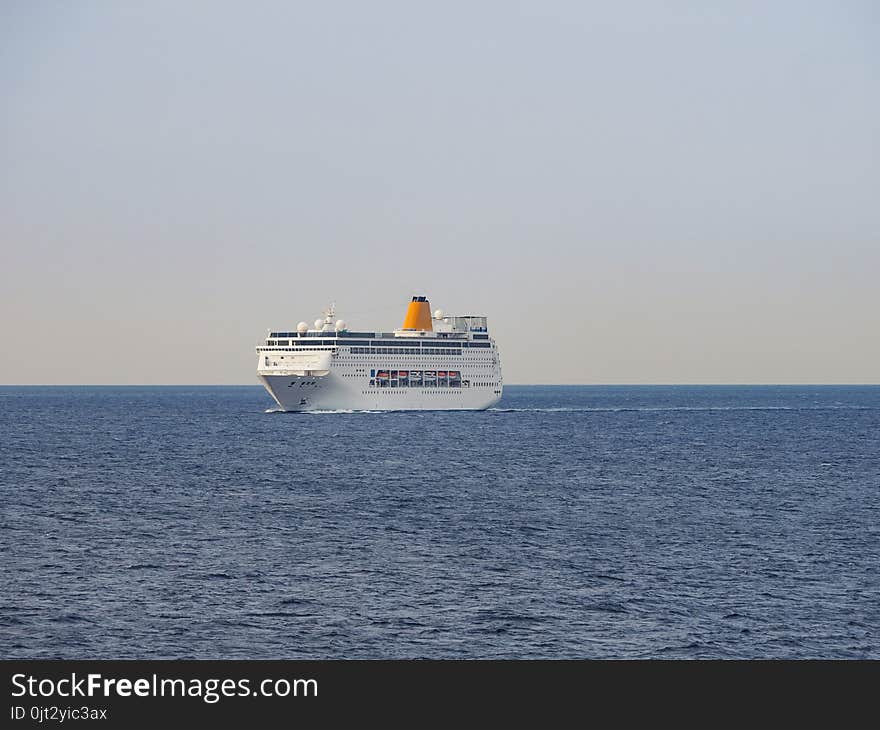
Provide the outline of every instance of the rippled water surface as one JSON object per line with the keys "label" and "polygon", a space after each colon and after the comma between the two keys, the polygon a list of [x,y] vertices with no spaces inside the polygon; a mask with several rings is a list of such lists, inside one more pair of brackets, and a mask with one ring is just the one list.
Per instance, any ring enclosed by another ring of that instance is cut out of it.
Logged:
{"label": "rippled water surface", "polygon": [[499,408],[486,412],[277,414],[260,387],[0,388],[0,651],[3,657],[127,658],[614,657],[880,657],[880,387],[534,387],[508,387]]}

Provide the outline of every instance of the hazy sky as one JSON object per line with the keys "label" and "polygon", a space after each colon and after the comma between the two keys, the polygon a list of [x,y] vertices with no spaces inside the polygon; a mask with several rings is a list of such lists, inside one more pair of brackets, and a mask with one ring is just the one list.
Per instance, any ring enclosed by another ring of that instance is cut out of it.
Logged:
{"label": "hazy sky", "polygon": [[0,2],[0,383],[256,383],[254,345],[268,330],[314,320],[331,299],[352,328],[397,328],[412,294],[424,294],[449,313],[485,313],[501,349],[507,383],[879,382],[880,362],[880,6],[875,2],[403,2],[4,2]]}

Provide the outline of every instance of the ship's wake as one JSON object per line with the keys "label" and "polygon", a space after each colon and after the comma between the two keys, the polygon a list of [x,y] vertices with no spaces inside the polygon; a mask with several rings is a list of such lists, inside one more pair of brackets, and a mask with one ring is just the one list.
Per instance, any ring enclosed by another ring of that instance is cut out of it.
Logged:
{"label": "ship's wake", "polygon": [[815,411],[838,410],[873,410],[871,406],[843,405],[832,406],[651,406],[639,407],[635,406],[603,407],[559,407],[489,408],[488,411],[501,413],[514,412],[535,412],[539,413],[570,412],[609,412],[613,413],[622,412],[691,412],[764,411]]}

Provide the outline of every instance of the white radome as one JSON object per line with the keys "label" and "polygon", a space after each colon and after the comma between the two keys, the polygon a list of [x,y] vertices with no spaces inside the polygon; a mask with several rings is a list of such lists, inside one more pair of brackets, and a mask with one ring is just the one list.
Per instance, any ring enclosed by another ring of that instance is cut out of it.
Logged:
{"label": "white radome", "polygon": [[336,332],[345,330],[346,324],[344,320],[340,319],[336,321],[335,326]]}
{"label": "white radome", "polygon": [[307,332],[308,330],[308,325],[306,322],[302,321],[298,323],[297,327],[297,331],[299,334],[303,334]]}
{"label": "white radome", "polygon": [[321,330],[323,326],[323,320],[321,319],[316,319],[314,323],[314,329],[320,331],[322,331]]}
{"label": "white radome", "polygon": [[440,320],[443,319],[444,314],[442,309],[436,309],[434,312],[434,319]]}

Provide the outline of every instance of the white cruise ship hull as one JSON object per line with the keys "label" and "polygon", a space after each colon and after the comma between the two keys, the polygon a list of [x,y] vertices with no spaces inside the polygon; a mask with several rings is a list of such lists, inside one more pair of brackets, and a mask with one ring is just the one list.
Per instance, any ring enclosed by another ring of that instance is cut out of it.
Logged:
{"label": "white cruise ship hull", "polygon": [[322,376],[259,374],[259,378],[279,407],[284,411],[395,410],[484,410],[497,404],[501,398],[501,388],[478,387],[460,388],[422,388],[418,387],[396,388],[368,388],[354,382],[345,382],[345,378],[331,372]]}

